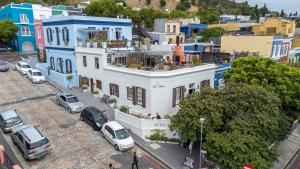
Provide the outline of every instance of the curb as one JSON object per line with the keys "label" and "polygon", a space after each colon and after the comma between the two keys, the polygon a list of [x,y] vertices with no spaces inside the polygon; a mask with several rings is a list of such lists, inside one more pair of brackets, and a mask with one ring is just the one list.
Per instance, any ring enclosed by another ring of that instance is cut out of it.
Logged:
{"label": "curb", "polygon": [[160,163],[165,167],[169,169],[174,169],[170,164],[166,162],[156,155],[149,150],[141,144],[134,140],[135,144],[138,144],[136,145],[145,151],[153,157],[156,159],[154,160],[156,160]]}
{"label": "curb", "polygon": [[47,77],[47,83],[48,83],[52,86],[59,90],[59,91],[64,92],[64,90],[59,87],[51,82],[50,79],[49,81]]}
{"label": "curb", "polygon": [[294,153],[290,159],[285,163],[281,169],[286,169],[289,164],[294,158],[297,154],[299,151],[300,153],[300,145],[299,145]]}

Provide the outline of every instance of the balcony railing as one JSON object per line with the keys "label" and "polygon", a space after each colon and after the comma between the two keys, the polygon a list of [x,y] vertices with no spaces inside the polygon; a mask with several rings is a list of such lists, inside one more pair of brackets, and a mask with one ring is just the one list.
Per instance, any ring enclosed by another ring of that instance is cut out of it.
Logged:
{"label": "balcony railing", "polygon": [[27,18],[21,18],[20,21],[21,24],[28,24],[29,23],[29,19]]}
{"label": "balcony railing", "polygon": [[117,40],[115,41],[109,41],[97,42],[87,41],[89,42],[83,41],[78,41],[77,43],[77,47],[81,47],[94,48],[122,48],[131,47],[132,45],[132,41],[123,40],[121,41]]}

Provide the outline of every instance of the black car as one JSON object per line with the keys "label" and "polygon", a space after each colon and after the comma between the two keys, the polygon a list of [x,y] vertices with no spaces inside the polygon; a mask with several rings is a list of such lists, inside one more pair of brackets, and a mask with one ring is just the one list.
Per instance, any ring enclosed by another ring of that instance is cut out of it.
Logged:
{"label": "black car", "polygon": [[93,127],[94,130],[101,130],[102,125],[108,121],[106,115],[101,111],[94,107],[85,107],[80,116],[80,119],[88,124]]}

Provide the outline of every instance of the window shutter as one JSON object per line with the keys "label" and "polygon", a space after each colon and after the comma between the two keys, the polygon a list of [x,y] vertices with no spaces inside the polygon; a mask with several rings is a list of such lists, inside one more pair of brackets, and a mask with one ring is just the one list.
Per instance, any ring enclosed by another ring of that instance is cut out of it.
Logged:
{"label": "window shutter", "polygon": [[176,88],[173,88],[173,92],[172,105],[174,108],[176,105]]}
{"label": "window shutter", "polygon": [[47,30],[47,41],[50,42],[50,38],[49,35],[50,37],[49,32],[49,27]]}
{"label": "window shutter", "polygon": [[116,89],[116,96],[119,97],[119,86],[117,85],[115,85]]}
{"label": "window shutter", "polygon": [[112,95],[112,84],[111,83],[109,84],[110,88],[110,95]]}
{"label": "window shutter", "polygon": [[99,82],[100,83],[99,86],[100,90],[102,90],[102,81],[100,79]]}
{"label": "window shutter", "polygon": [[145,109],[146,105],[146,91],[143,87],[142,90],[142,107],[144,107]]}
{"label": "window shutter", "polygon": [[83,76],[79,75],[79,87],[82,87],[82,77]]}
{"label": "window shutter", "polygon": [[66,29],[66,41],[69,42],[69,31],[70,30]]}
{"label": "window shutter", "polygon": [[182,86],[180,88],[180,100],[184,98],[185,88],[186,87]]}
{"label": "window shutter", "polygon": [[65,42],[65,29],[62,29],[63,42],[64,40]]}
{"label": "window shutter", "polygon": [[86,78],[87,86],[89,86],[89,78]]}
{"label": "window shutter", "polygon": [[52,34],[52,30],[53,29],[49,28],[49,34],[50,32],[49,41],[50,42],[54,41],[53,40]]}
{"label": "window shutter", "polygon": [[133,105],[136,105],[137,101],[137,97],[136,99],[137,95],[136,92],[136,88],[134,85],[132,88],[132,99]]}

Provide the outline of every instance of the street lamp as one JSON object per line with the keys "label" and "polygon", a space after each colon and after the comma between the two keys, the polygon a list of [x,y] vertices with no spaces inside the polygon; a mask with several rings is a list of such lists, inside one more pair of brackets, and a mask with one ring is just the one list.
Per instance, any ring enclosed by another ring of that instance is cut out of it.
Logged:
{"label": "street lamp", "polygon": [[200,136],[201,134],[200,139],[200,159],[199,163],[200,169],[202,169],[202,136],[203,128],[203,124],[205,120],[204,118],[200,118],[201,131]]}

